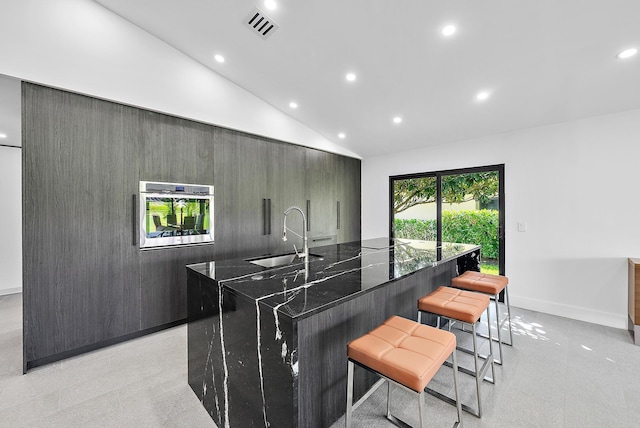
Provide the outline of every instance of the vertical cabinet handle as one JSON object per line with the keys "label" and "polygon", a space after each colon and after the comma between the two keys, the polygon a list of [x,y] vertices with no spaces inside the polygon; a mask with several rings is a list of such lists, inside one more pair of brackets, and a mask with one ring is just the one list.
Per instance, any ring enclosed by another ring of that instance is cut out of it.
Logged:
{"label": "vertical cabinet handle", "polygon": [[311,229],[311,218],[310,214],[311,208],[311,201],[309,200],[306,201],[307,207],[306,209],[307,213],[306,215],[307,219],[307,231],[308,233]]}
{"label": "vertical cabinet handle", "polygon": [[132,215],[131,219],[132,223],[132,244],[133,246],[137,246],[138,242],[137,238],[138,236],[138,231],[136,226],[137,220],[136,222],[137,212],[137,195],[133,193],[132,198]]}
{"label": "vertical cabinet handle", "polygon": [[271,235],[271,199],[263,198],[262,201],[262,206],[263,226],[263,230],[262,235]]}
{"label": "vertical cabinet handle", "polygon": [[340,229],[340,201],[337,201],[337,229]]}
{"label": "vertical cabinet handle", "polygon": [[263,230],[262,234],[265,235],[269,234],[268,233],[267,218],[267,199],[263,197],[262,202],[262,208],[263,226]]}
{"label": "vertical cabinet handle", "polygon": [[272,221],[271,216],[271,198],[267,199],[267,229],[268,235],[271,235],[271,225]]}

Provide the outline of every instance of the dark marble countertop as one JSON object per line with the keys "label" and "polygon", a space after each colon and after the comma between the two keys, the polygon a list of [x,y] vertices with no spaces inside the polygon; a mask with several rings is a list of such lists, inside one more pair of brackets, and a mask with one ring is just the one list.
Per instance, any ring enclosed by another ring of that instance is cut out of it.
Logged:
{"label": "dark marble countertop", "polygon": [[231,292],[261,303],[285,316],[293,318],[303,318],[321,310],[327,309],[337,304],[382,285],[388,284],[422,269],[429,268],[480,249],[478,245],[381,238],[372,239],[312,248],[307,270],[303,261],[299,259],[283,267],[267,268],[250,263],[247,259],[233,259],[207,262],[188,265],[188,269],[213,280]]}

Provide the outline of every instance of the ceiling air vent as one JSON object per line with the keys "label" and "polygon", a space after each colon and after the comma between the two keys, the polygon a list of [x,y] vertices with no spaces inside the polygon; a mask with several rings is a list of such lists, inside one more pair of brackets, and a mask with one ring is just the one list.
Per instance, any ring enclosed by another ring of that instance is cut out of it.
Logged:
{"label": "ceiling air vent", "polygon": [[266,39],[274,33],[279,27],[273,20],[266,16],[266,14],[260,10],[256,8],[244,21],[249,28],[263,39]]}

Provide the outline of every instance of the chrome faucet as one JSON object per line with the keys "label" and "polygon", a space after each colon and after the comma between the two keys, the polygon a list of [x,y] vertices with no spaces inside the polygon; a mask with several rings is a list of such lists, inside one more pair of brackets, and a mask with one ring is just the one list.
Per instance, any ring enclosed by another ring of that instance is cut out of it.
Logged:
{"label": "chrome faucet", "polygon": [[282,240],[286,242],[287,240],[287,227],[286,225],[287,215],[293,210],[297,211],[301,214],[303,226],[302,233],[303,245],[303,249],[302,253],[298,253],[297,249],[294,243],[294,249],[296,253],[299,258],[304,258],[306,263],[308,261],[308,257],[309,251],[308,251],[307,228],[307,221],[306,217],[304,213],[300,208],[295,206],[291,206],[284,211],[283,227]]}

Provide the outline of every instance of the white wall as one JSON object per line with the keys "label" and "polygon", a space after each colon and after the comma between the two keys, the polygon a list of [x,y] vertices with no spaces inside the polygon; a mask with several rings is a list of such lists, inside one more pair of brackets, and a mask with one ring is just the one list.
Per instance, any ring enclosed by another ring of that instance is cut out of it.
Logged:
{"label": "white wall", "polygon": [[21,230],[22,209],[21,192],[21,148],[0,146],[0,224],[2,228],[0,235],[0,295],[16,293],[22,291],[22,253]]}
{"label": "white wall", "polygon": [[[506,273],[510,280],[510,297],[516,306],[620,328],[627,327],[627,257],[640,257],[640,200],[637,189],[640,179],[640,109],[626,112],[498,135],[486,138],[366,159],[362,163],[362,223],[363,238],[388,236],[388,176],[393,175],[505,163],[506,240]],[[517,222],[527,222],[528,232],[517,232]]]}
{"label": "white wall", "polygon": [[195,61],[94,2],[89,0],[2,0],[0,32],[0,73],[26,80],[183,117],[324,150],[356,157],[353,153],[337,145]]}

